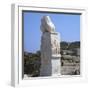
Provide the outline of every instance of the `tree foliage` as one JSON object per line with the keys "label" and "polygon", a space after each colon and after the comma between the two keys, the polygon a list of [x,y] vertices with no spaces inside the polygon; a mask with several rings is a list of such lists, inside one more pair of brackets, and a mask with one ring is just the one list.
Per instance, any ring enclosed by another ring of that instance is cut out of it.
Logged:
{"label": "tree foliage", "polygon": [[24,74],[26,74],[30,75],[34,77],[34,76],[38,76],[40,71],[40,61],[41,63],[40,59],[41,61],[40,55],[41,57],[40,52],[41,51],[39,51],[35,53],[31,53],[25,52],[24,55]]}

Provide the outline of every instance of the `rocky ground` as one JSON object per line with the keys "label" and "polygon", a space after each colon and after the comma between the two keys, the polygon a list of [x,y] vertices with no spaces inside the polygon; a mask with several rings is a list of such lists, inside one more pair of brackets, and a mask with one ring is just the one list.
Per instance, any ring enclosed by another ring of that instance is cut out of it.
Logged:
{"label": "rocky ground", "polygon": [[80,73],[80,65],[63,65],[65,66],[61,66],[61,74],[64,75],[79,75]]}
{"label": "rocky ground", "polygon": [[[71,58],[67,60],[67,59],[62,60],[61,69],[61,74],[64,75],[80,75],[80,58],[76,56],[75,55],[73,60],[73,58],[71,60]],[[72,57],[74,56],[70,56]]]}

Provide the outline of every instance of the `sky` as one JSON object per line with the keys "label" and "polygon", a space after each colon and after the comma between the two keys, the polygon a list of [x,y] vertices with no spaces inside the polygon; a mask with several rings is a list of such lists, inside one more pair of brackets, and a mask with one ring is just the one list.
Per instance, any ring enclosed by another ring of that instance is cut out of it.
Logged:
{"label": "sky", "polygon": [[26,12],[27,11],[23,12],[23,17],[24,33],[24,51],[31,52],[35,53],[36,51],[40,50],[41,41],[41,37],[42,33],[40,29],[41,19],[44,15],[46,15],[50,16],[51,19],[55,26],[56,30],[56,32],[59,32],[60,34],[61,41],[73,42],[74,41],[80,41],[80,15],[74,14],[69,14],[53,13],[48,13],[34,12],[30,12],[32,11]]}

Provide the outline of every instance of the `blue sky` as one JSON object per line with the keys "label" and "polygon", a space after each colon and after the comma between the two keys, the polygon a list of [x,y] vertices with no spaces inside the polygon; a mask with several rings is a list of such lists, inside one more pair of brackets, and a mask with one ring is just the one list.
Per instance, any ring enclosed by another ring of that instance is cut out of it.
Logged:
{"label": "blue sky", "polygon": [[57,33],[58,32],[60,32],[61,40],[62,41],[66,41],[70,42],[75,41],[80,41],[80,15],[70,14],[63,14],[57,13],[59,14],[55,13],[45,13],[29,12],[24,12],[23,16],[24,16],[23,20],[24,18],[24,51],[31,52],[37,52],[35,51],[40,50],[41,38],[41,34],[42,34],[40,30],[41,18],[43,15],[47,15],[50,16],[51,19],[55,25]]}

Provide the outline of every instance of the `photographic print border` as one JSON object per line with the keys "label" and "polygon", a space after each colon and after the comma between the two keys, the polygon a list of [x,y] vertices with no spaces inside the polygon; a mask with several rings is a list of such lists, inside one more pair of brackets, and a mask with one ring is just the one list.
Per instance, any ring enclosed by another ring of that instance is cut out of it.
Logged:
{"label": "photographic print border", "polygon": [[[22,44],[23,38],[22,33],[23,35],[22,28],[23,28],[22,23],[22,11],[25,10],[27,11],[28,10],[36,11],[51,12],[69,13],[78,14],[78,13],[81,14],[80,19],[80,35],[81,33],[80,38],[81,43],[80,56],[81,63],[80,66],[81,66],[80,69],[81,73],[78,77],[74,76],[67,75],[61,76],[59,76],[61,77],[57,79],[59,79],[61,83],[64,82],[77,82],[81,81],[81,82],[86,80],[86,63],[84,57],[83,59],[83,55],[84,55],[82,51],[83,51],[83,47],[84,41],[83,43],[84,33],[86,29],[86,9],[84,8],[70,7],[66,7],[64,6],[60,8],[58,7],[47,7],[33,6],[21,4],[12,4],[11,11],[11,31],[12,29],[11,38],[12,49],[11,54],[11,85],[14,86],[26,86],[31,85],[29,84],[33,82],[33,83],[38,82],[35,80],[43,80],[41,79],[42,77],[36,77],[35,79],[35,77],[28,80],[22,79],[22,71],[23,73],[22,66],[22,60],[23,62],[22,53],[23,52],[22,47],[23,45]],[[50,79],[48,78],[52,79],[52,77],[43,77],[44,80],[45,78]]]}

